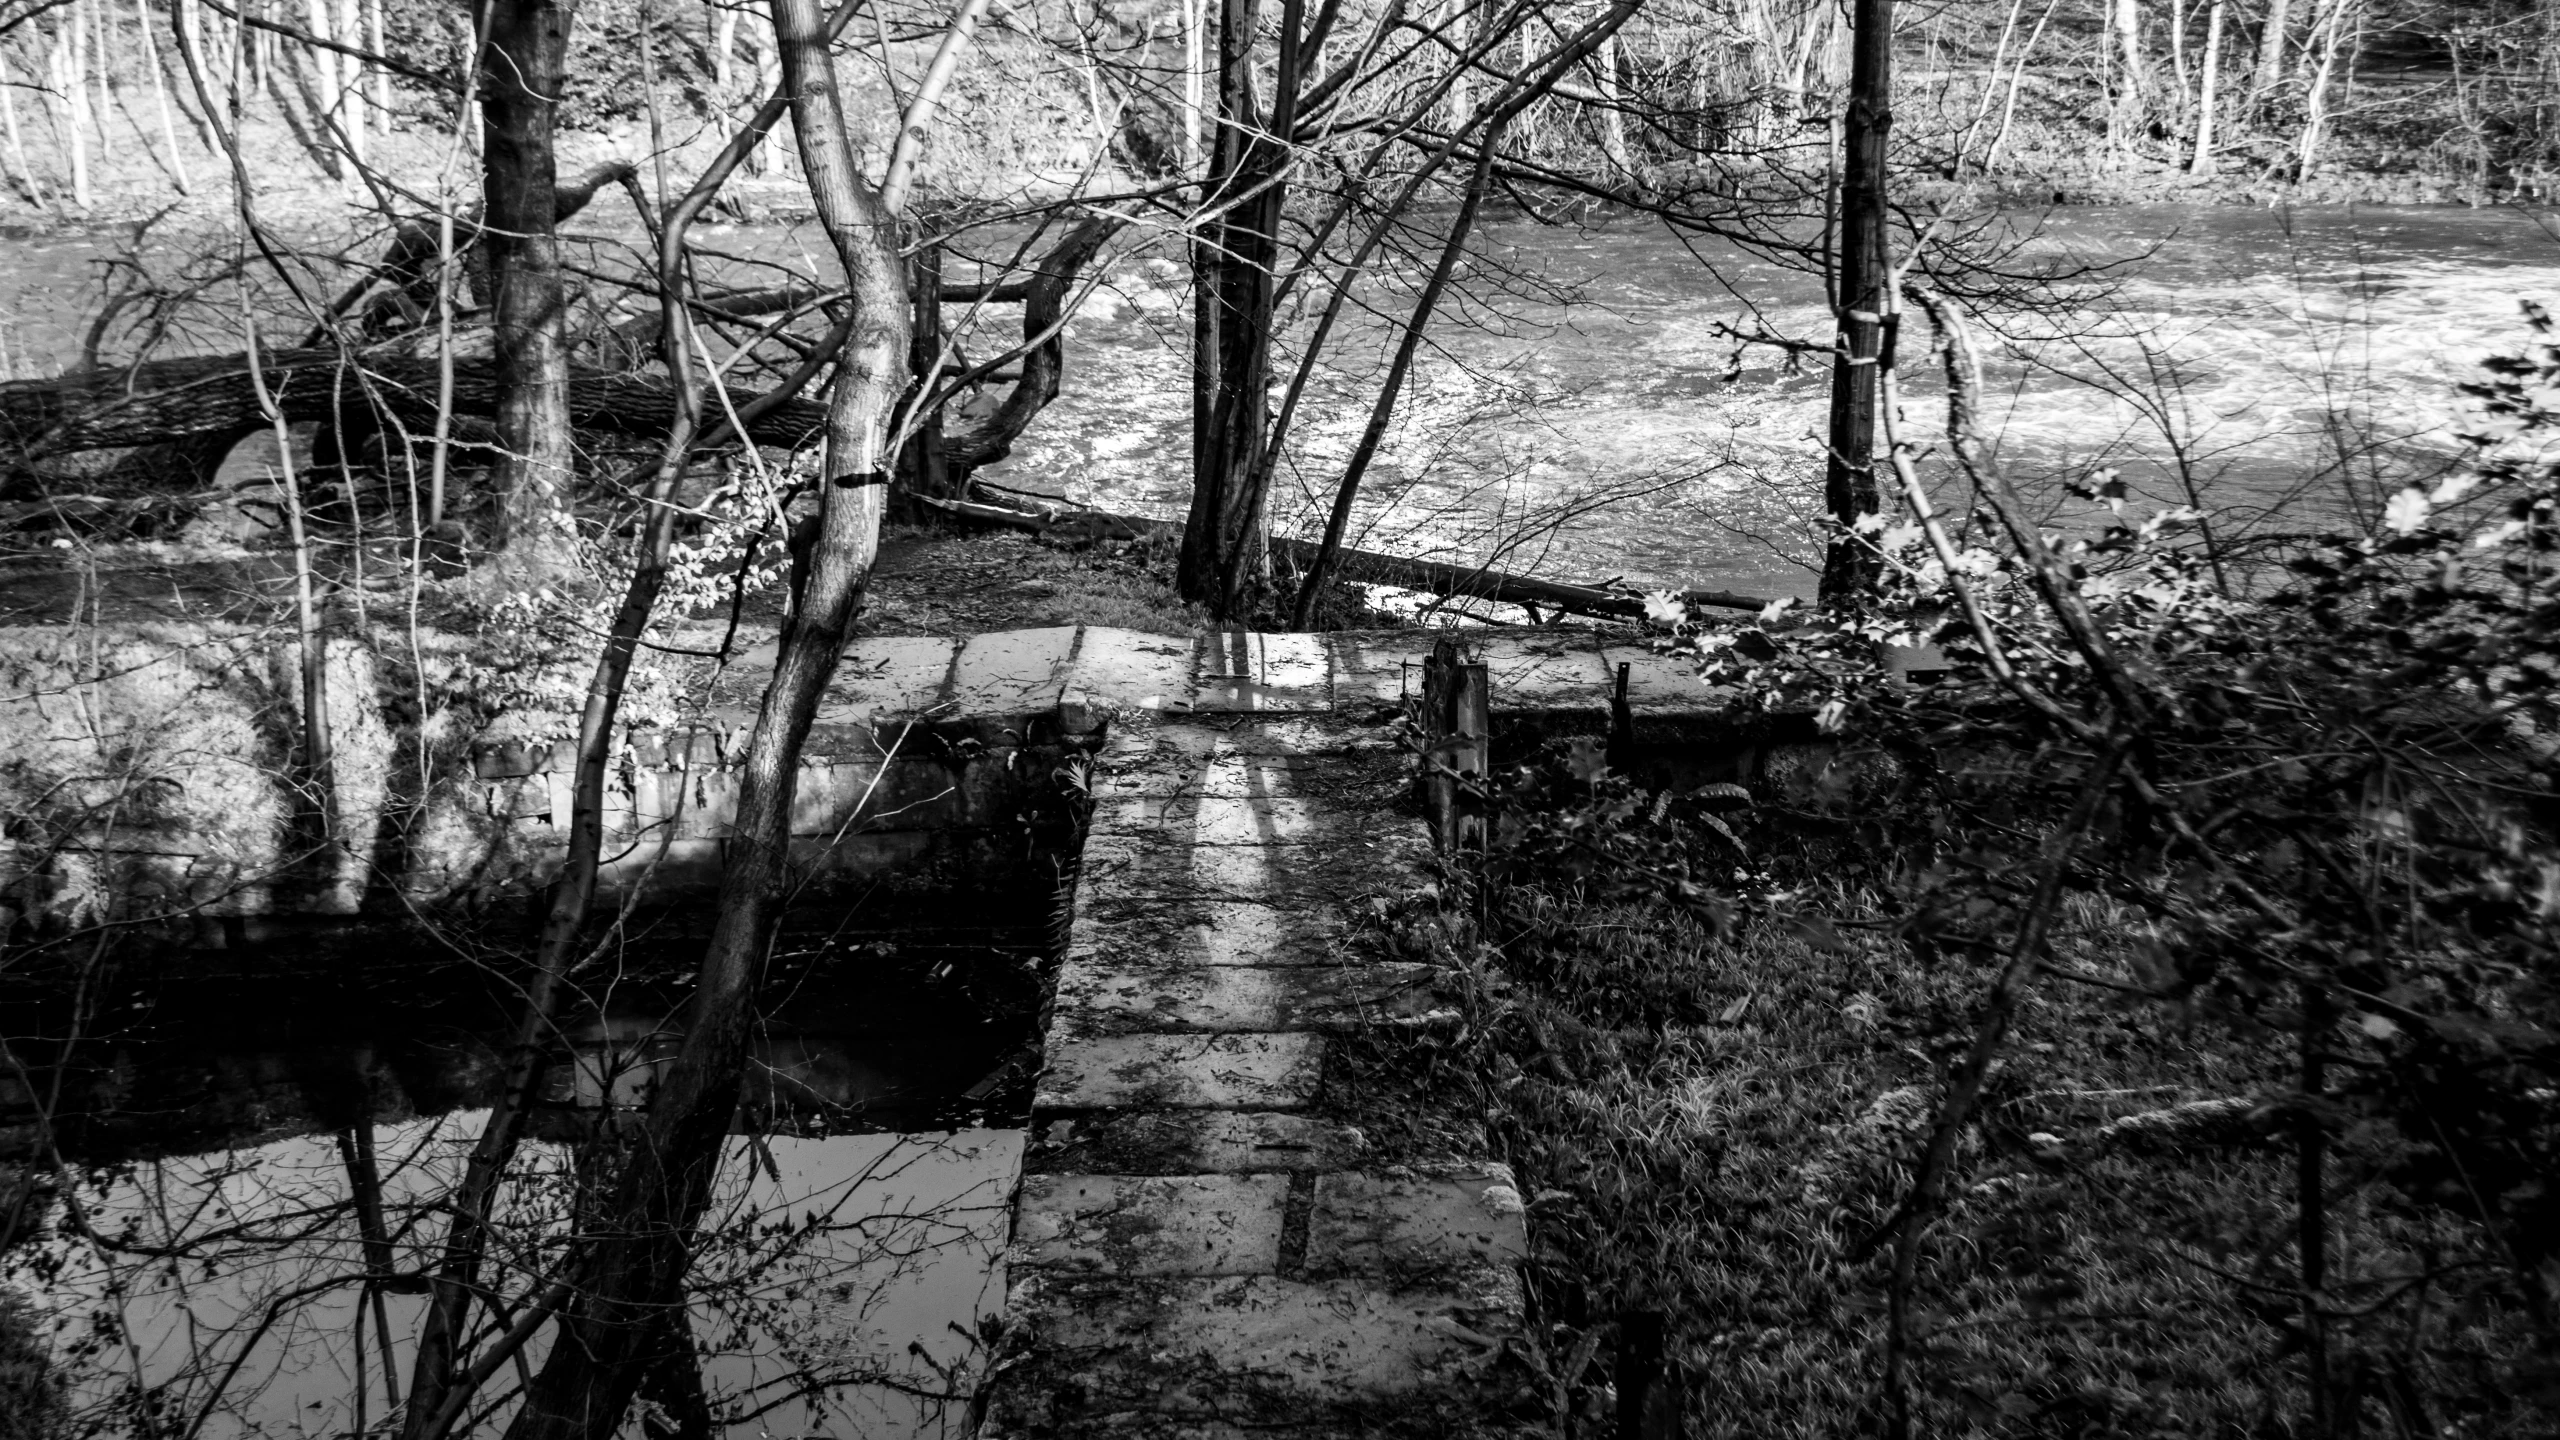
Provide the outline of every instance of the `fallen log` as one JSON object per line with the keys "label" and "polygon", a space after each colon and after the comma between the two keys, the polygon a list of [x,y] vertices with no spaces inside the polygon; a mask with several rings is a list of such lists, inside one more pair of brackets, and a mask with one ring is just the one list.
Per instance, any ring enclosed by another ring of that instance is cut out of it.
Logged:
{"label": "fallen log", "polygon": [[[1337,552],[1335,578],[1380,583],[1457,598],[1477,599],[1602,618],[1625,619],[1643,615],[1645,597],[1588,586],[1545,580],[1498,570],[1408,558],[1346,548]],[[1069,538],[1179,538],[1180,524],[1085,510],[1033,511],[972,501],[918,499],[955,518]],[[1768,609],[1771,599],[1720,591],[1687,590],[1680,596],[1689,606],[1756,611]],[[1304,568],[1319,548],[1316,542],[1273,536],[1271,551]]]}
{"label": "fallen log", "polygon": [[[245,355],[233,354],[157,361],[134,367],[91,370],[44,379],[0,383],[0,442],[18,465],[82,451],[203,442],[217,462],[225,444],[265,424]],[[439,385],[436,362],[397,345],[358,353],[356,364],[333,348],[281,351],[262,357],[266,383],[288,422],[315,421],[358,431],[398,421],[422,433],[432,428]],[[662,436],[673,421],[677,396],[661,382],[631,374],[584,372],[571,375],[570,419],[581,430],[643,438]],[[784,448],[814,444],[823,432],[824,406],[796,399],[772,408],[749,425],[756,444]],[[455,363],[455,412],[483,416],[495,414],[498,386],[493,362],[479,357]],[[756,392],[732,388],[731,399],[742,411],[758,398]],[[191,474],[166,477],[171,486],[193,485],[205,477]]]}

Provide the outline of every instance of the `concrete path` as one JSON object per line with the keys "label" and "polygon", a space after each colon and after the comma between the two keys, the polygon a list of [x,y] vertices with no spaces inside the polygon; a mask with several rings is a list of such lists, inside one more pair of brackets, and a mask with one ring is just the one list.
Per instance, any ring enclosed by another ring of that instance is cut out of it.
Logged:
{"label": "concrete path", "polygon": [[[1358,1112],[1327,1052],[1365,1029],[1434,1023],[1431,971],[1362,957],[1353,912],[1420,883],[1428,842],[1400,800],[1412,772],[1391,723],[1432,636],[1208,634],[1192,644],[1086,629],[1058,672],[1060,704],[1114,716],[1092,783],[1096,804],[1045,1048],[1011,1252],[1009,1299],[981,1436],[1000,1437],[1523,1433],[1526,1370],[1508,1342],[1524,1325],[1525,1206],[1506,1169],[1483,1158],[1390,1154],[1342,1117]],[[1606,710],[1617,658],[1585,636],[1519,635],[1484,646],[1500,692],[1557,709]],[[1674,677],[1641,651],[1628,653],[1647,670],[1644,698],[1667,697]]]}

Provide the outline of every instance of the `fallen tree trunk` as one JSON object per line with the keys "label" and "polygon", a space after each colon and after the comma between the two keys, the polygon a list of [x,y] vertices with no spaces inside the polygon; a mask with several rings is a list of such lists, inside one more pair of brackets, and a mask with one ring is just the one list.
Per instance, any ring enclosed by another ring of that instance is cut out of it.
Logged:
{"label": "fallen tree trunk", "polygon": [[[1623,619],[1642,615],[1645,598],[1594,587],[1547,580],[1486,568],[1415,559],[1345,548],[1336,552],[1335,578],[1385,584],[1457,598],[1477,599],[1595,617]],[[1179,539],[1181,524],[1084,510],[1038,512],[979,502],[926,500],[934,509],[961,519],[1065,537]],[[1690,590],[1681,595],[1689,606],[1759,611],[1773,603],[1770,599],[1720,591]],[[1275,535],[1269,542],[1271,553],[1301,567],[1312,562],[1318,543]]]}
{"label": "fallen tree trunk", "polygon": [[[82,451],[201,442],[216,446],[262,427],[258,397],[243,354],[156,361],[125,369],[100,369],[39,380],[0,383],[0,438],[19,465]],[[262,356],[265,379],[287,420],[364,428],[395,419],[422,432],[432,427],[438,383],[435,361],[403,352],[361,355],[361,374],[336,349],[281,351]],[[660,382],[632,375],[578,372],[570,384],[570,423],[581,430],[645,438],[664,435],[675,416],[676,395]],[[787,449],[814,443],[823,427],[823,406],[796,400],[775,407],[749,425],[756,444]],[[498,399],[495,366],[484,358],[455,363],[455,408],[458,413],[493,416]],[[743,410],[758,398],[753,391],[731,390],[732,401]],[[201,483],[202,475],[169,475],[171,489]],[[376,401],[388,415],[374,421]]]}

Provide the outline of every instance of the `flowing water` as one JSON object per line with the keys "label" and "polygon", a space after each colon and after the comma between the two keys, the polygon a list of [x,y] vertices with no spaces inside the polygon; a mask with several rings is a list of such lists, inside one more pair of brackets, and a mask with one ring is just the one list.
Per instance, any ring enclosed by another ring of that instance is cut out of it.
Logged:
{"label": "flowing water", "polygon": [[[1780,351],[1739,345],[1725,327],[1824,339],[1821,293],[1809,280],[1723,246],[1683,247],[1652,222],[1628,219],[1577,232],[1510,222],[1489,227],[1487,265],[1513,269],[1552,293],[1466,314],[1427,351],[1357,519],[1375,548],[1481,557],[1503,542],[1540,574],[1805,594],[1812,584],[1800,520],[1818,495],[1828,378],[1817,366],[1789,374]],[[2164,459],[2181,452],[2207,503],[2269,506],[2342,445],[2386,464],[2421,464],[2448,451],[2459,411],[2454,388],[2482,358],[2524,338],[2520,300],[2560,301],[2560,244],[2536,216],[2514,211],[2346,208],[2289,214],[2229,208],[2074,209],[2014,219],[2022,262],[2108,267],[2067,289],[2068,309],[2007,318],[2008,345],[1989,334],[1988,424],[2023,474],[2116,465],[2166,503],[2187,499]],[[1178,516],[1186,499],[1183,337],[1167,296],[1145,292],[1082,325],[1067,395],[995,478],[1106,508]],[[1302,473],[1275,504],[1276,523],[1310,533],[1368,410],[1358,375],[1330,388],[1303,429]],[[1944,424],[1935,375],[1912,366],[1907,423],[1926,440]],[[1606,499],[1544,536],[1536,524]],[[2308,504],[2335,503],[2316,482]]]}

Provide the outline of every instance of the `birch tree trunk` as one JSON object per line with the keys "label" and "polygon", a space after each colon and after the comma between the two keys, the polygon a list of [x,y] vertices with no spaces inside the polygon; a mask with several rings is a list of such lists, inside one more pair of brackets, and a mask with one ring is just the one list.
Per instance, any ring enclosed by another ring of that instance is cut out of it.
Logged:
{"label": "birch tree trunk", "polygon": [[1183,103],[1185,148],[1184,153],[1184,173],[1186,177],[1198,175],[1201,166],[1204,92],[1202,71],[1206,9],[1205,0],[1180,0],[1184,42]]}
{"label": "birch tree trunk", "polygon": [[135,0],[142,62],[150,78],[160,127],[168,152],[173,179],[181,195],[192,194],[192,183],[175,127],[166,79],[158,52],[154,25],[146,0]]}
{"label": "birch tree trunk", "polygon": [[1458,72],[1446,95],[1447,123],[1450,129],[1462,129],[1471,123],[1473,112],[1473,78],[1465,69],[1462,57],[1470,48],[1469,23],[1473,0],[1449,0],[1443,16],[1445,44],[1456,52],[1449,62]]}
{"label": "birch tree trunk", "polygon": [[[332,50],[308,46],[307,55],[314,77],[313,93],[318,113],[319,134],[315,137],[327,156],[329,174],[344,187],[353,185],[356,178],[349,162],[348,147],[338,139],[337,131],[349,121],[344,102],[340,57]],[[311,34],[323,42],[335,39],[334,0],[306,0],[306,22]]]}
{"label": "birch tree trunk", "polygon": [[27,156],[20,119],[14,98],[16,88],[4,46],[0,46],[0,120],[4,120],[12,160],[32,203],[40,207],[50,204],[48,193],[33,170]]}
{"label": "birch tree trunk", "polygon": [[[371,107],[365,83],[365,66],[356,56],[337,54],[343,125],[354,165],[360,167],[369,162],[370,150],[368,133]],[[363,17],[360,0],[340,0],[337,18],[338,34],[342,44],[359,48],[364,42]]]}
{"label": "birch tree trunk", "polygon": [[2188,168],[2190,174],[2202,177],[2215,172],[2214,141],[2218,81],[2226,0],[2209,0],[2208,22],[2196,110],[2194,151]]}
{"label": "birch tree trunk", "polygon": [[1601,147],[1614,175],[1632,188],[1641,189],[1627,142],[1623,111],[1620,107],[1618,64],[1620,52],[1618,37],[1614,35],[1605,40],[1594,57],[1593,65],[1598,91],[1604,102],[1600,109]]}
{"label": "birch tree trunk", "polygon": [[2252,97],[2253,104],[2265,104],[2282,84],[2285,69],[2289,0],[2268,0],[2265,19],[2261,30]]}
{"label": "birch tree trunk", "polygon": [[74,203],[85,211],[93,206],[86,133],[88,104],[84,77],[81,72],[82,44],[78,10],[68,12],[56,30],[54,46],[48,55],[48,86],[59,99]]}
{"label": "birch tree trunk", "polygon": [[2353,28],[2353,0],[2332,0],[2324,13],[2315,16],[2308,44],[2317,54],[2316,65],[2306,83],[2304,126],[2297,150],[2298,176],[2307,179],[2315,167],[2328,119],[2328,93],[2344,43]]}

